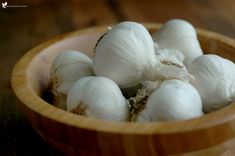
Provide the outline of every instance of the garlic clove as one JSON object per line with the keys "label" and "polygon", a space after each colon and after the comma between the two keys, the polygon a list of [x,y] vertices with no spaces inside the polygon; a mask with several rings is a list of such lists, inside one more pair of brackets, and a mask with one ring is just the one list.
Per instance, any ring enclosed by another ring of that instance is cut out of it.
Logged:
{"label": "garlic clove", "polygon": [[144,109],[143,110],[139,115],[137,119],[137,122],[160,121],[178,120],[189,119],[197,117],[203,115],[202,108],[202,104],[200,96],[196,89],[190,84],[186,82],[179,80],[167,80],[169,81],[165,81],[152,93],[148,99]]}
{"label": "garlic clove", "polygon": [[91,76],[89,77],[85,77],[78,80],[69,91],[67,99],[67,110],[70,111],[74,112],[78,114],[86,116],[100,119],[116,121],[126,121],[128,118],[128,113],[129,111],[128,106],[126,100],[122,94],[120,89],[115,82],[110,79],[103,77],[98,77]]}
{"label": "garlic clove", "polygon": [[235,98],[235,67],[233,62],[229,60],[223,58],[217,55],[211,54],[206,54],[208,55],[203,55],[195,59],[189,67],[189,71],[195,76],[195,81],[192,82],[192,85],[197,89],[201,96],[203,103],[203,110],[206,112],[210,112],[218,109],[231,103]]}
{"label": "garlic clove", "polygon": [[133,22],[129,22],[124,22],[120,23],[115,26],[101,39],[97,45],[95,50],[96,54],[94,58],[93,68],[96,75],[100,76],[104,76],[109,78],[113,80],[122,88],[126,88],[131,87],[136,85],[140,82],[143,77],[143,71],[147,69],[154,68],[156,63],[154,45],[153,41],[149,33],[143,25]]}
{"label": "garlic clove", "polygon": [[198,40],[195,28],[188,22],[184,20],[178,19],[174,19],[169,21],[160,28],[157,32],[152,35],[153,39],[158,45],[160,49],[167,48],[177,49],[181,51],[185,56],[184,64],[188,67],[195,58],[203,54],[203,53]]}
{"label": "garlic clove", "polygon": [[54,102],[55,106],[60,107],[58,108],[66,109],[66,99],[68,91],[74,83],[75,82],[81,77],[94,75],[92,67],[92,61],[89,57],[82,53],[77,51],[66,51],[56,56],[56,57],[53,62],[51,67],[50,74],[51,76],[49,82],[49,89],[52,93],[54,96]]}

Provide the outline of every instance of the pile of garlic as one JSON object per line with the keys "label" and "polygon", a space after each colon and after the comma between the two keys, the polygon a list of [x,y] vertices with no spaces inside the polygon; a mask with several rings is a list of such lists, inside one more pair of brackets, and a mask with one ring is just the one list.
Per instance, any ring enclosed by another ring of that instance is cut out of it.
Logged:
{"label": "pile of garlic", "polygon": [[52,65],[50,82],[48,88],[54,96],[54,105],[61,108],[74,113],[85,116],[100,119],[116,121],[134,121],[139,122],[162,121],[188,119],[201,116],[206,112],[210,112],[218,109],[233,102],[235,98],[235,67],[233,62],[216,55],[211,54],[203,55],[194,27],[186,21],[178,19],[173,19],[164,24],[158,31],[151,36],[146,28],[142,25],[135,22],[122,22],[109,29],[97,42],[95,49],[95,56],[92,60],[81,52],[75,51],[67,51],[58,55],[55,59]]}

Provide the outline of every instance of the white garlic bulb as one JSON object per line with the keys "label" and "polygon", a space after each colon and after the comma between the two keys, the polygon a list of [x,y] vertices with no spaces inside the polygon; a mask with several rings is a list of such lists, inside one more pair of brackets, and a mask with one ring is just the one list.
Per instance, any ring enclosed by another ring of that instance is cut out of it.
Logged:
{"label": "white garlic bulb", "polygon": [[78,80],[69,91],[67,99],[67,110],[70,111],[74,112],[78,114],[95,118],[107,120],[118,121],[126,121],[128,118],[128,111],[129,113],[128,105],[126,101],[126,100],[122,94],[120,89],[115,82],[110,79],[103,77],[95,76],[97,77],[91,76],[87,77],[85,77]]}
{"label": "white garlic bulb", "polygon": [[55,98],[55,105],[60,108],[66,109],[66,99],[68,91],[75,82],[80,78],[86,76],[90,76],[94,75],[92,67],[92,61],[89,57],[82,53],[77,51],[66,51],[64,52],[59,54],[54,60],[51,67],[50,73],[51,75],[49,84],[49,88]]}
{"label": "white garlic bulb", "polygon": [[203,54],[202,50],[198,41],[196,32],[193,26],[188,22],[184,20],[176,19],[174,19],[169,21],[160,28],[157,32],[153,34],[153,40],[157,43],[159,48],[163,49],[164,48],[170,48],[180,50],[185,56],[184,64],[188,67],[195,58]]}
{"label": "white garlic bulb", "polygon": [[167,80],[169,81],[165,81],[152,93],[148,99],[144,109],[139,115],[137,119],[138,122],[159,121],[177,120],[194,118],[197,117],[201,116],[203,114],[202,109],[202,104],[200,96],[196,89],[190,84],[186,82],[179,80]]}
{"label": "white garlic bulb", "polygon": [[208,55],[203,55],[195,59],[192,63],[189,68],[189,70],[195,77],[195,81],[192,82],[192,83],[196,89],[197,89],[201,96],[203,104],[203,110],[206,112],[210,112],[212,111],[220,108],[231,103],[235,98],[235,67],[234,63],[217,55],[211,54],[206,54]]}
{"label": "white garlic bulb", "polygon": [[93,66],[94,71],[96,75],[100,76],[104,76],[109,78],[113,80],[122,88],[127,88],[136,85],[140,82],[144,75],[151,79],[152,76],[150,72],[152,68],[155,68],[156,64],[154,45],[153,41],[149,33],[143,25],[133,22],[122,22],[113,27],[98,43],[95,50],[95,54]]}

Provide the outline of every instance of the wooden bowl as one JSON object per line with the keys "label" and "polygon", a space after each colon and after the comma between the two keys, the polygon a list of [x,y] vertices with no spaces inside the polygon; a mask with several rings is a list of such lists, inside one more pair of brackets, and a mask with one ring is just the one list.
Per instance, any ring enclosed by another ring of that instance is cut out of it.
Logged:
{"label": "wooden bowl", "polygon": [[[135,156],[180,155],[184,154],[189,156],[196,155],[226,155],[231,152],[235,145],[235,105],[233,104],[212,113],[207,114],[202,117],[189,120],[169,122],[135,123],[105,121],[84,117],[70,113],[55,107],[42,99],[43,93],[48,84],[50,66],[55,56],[60,53],[66,50],[77,50],[83,52],[92,58],[93,54],[93,49],[99,37],[106,31],[106,27],[96,27],[81,30],[57,37],[32,49],[21,58],[14,68],[12,75],[12,85],[17,97],[22,101],[21,106],[26,116],[31,123],[33,127],[47,142],[68,155],[95,156],[101,155],[108,156]],[[200,42],[204,51],[218,54],[233,61],[235,60],[235,41],[225,36],[203,30],[197,30]],[[144,24],[150,32],[155,32],[160,26],[156,24]]]}

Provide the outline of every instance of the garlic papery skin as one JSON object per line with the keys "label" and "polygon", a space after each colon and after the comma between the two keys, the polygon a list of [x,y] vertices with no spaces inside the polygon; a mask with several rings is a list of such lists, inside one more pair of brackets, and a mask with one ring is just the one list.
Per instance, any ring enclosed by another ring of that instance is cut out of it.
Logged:
{"label": "garlic papery skin", "polygon": [[98,77],[91,76],[89,77],[85,77],[78,80],[69,91],[68,93],[67,102],[67,111],[71,111],[81,115],[99,119],[117,121],[127,121],[128,117],[129,109],[126,100],[122,94],[120,89],[116,83],[110,79],[103,77]]}
{"label": "garlic papery skin", "polygon": [[177,120],[181,120],[194,118],[203,115],[202,108],[202,104],[200,96],[196,89],[189,83],[179,80],[167,80],[169,81],[165,81],[152,93],[148,99],[144,109],[143,110],[139,115],[137,119],[137,122],[162,121]]}
{"label": "garlic papery skin", "polygon": [[184,56],[181,52],[176,49],[157,49],[156,52],[156,58],[160,63],[156,68],[157,73],[159,74],[157,79],[180,79],[187,82],[190,82],[194,80],[194,76],[190,74],[184,64],[183,65]]}
{"label": "garlic papery skin", "polygon": [[154,46],[155,52],[156,54],[156,52],[159,48],[158,44],[155,42],[154,41]]}
{"label": "garlic papery skin", "polygon": [[59,54],[54,60],[51,67],[50,74],[51,75],[48,88],[52,93],[54,97],[54,105],[60,108],[65,109],[66,109],[66,99],[68,91],[75,82],[82,77],[86,76],[90,76],[94,75],[94,73],[92,67],[92,61],[89,57],[82,53],[77,51],[66,51],[64,52]]}
{"label": "garlic papery skin", "polygon": [[176,19],[174,19],[169,21],[160,28],[157,32],[152,35],[153,39],[158,45],[160,49],[167,48],[177,49],[183,53],[185,57],[184,64],[188,67],[195,58],[203,54],[202,50],[199,43],[195,29],[190,23],[184,20]]}
{"label": "garlic papery skin", "polygon": [[156,58],[160,60],[161,61],[167,60],[171,60],[171,62],[176,62],[174,63],[181,65],[179,66],[184,66],[183,61],[185,57],[179,50],[175,49],[169,49],[163,48],[165,49],[156,48],[158,49],[155,49],[156,54]]}
{"label": "garlic papery skin", "polygon": [[231,103],[235,98],[235,66],[233,62],[229,60],[223,58],[217,55],[211,54],[206,54],[208,55],[203,55],[195,59],[189,67],[189,71],[195,76],[195,81],[192,82],[193,86],[197,89],[201,96],[203,104],[203,110],[206,112],[210,112],[218,109]]}
{"label": "garlic papery skin", "polygon": [[141,81],[142,87],[142,89],[148,92],[148,93],[152,93],[162,82],[162,80],[152,81],[147,80],[143,80]]}
{"label": "garlic papery skin", "polygon": [[148,73],[152,71],[152,70],[156,65],[156,60],[155,55],[154,44],[150,34],[144,26],[140,24],[133,22],[124,22],[120,23],[110,29],[107,34],[103,36],[103,38],[99,40],[95,50],[95,55],[93,64],[93,68],[96,75],[100,76],[104,76],[109,78],[113,80],[122,88],[128,88],[136,85],[140,82],[144,75],[148,78],[149,74],[143,74],[146,70]]}

